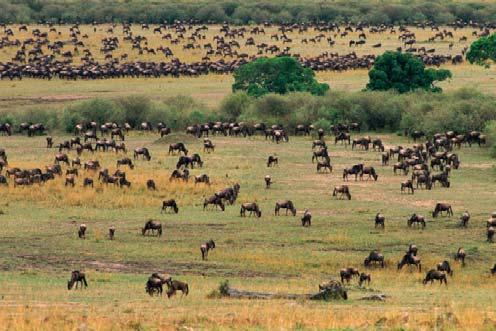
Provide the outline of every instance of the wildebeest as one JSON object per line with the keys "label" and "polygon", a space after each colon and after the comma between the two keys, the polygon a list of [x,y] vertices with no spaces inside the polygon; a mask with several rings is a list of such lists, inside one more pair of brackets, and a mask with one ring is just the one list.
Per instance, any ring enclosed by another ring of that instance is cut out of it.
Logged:
{"label": "wildebeest", "polygon": [[84,178],[83,183],[83,187],[85,187],[89,186],[94,187],[94,182],[92,178]]}
{"label": "wildebeest", "polygon": [[412,180],[407,180],[401,183],[401,191],[402,193],[406,190],[412,194],[414,194],[414,189]]}
{"label": "wildebeest", "polygon": [[203,209],[205,210],[208,206],[209,205],[213,205],[218,207],[223,211],[225,210],[225,206],[222,200],[223,199],[216,195],[214,195],[210,197],[205,199],[203,205]]}
{"label": "wildebeest", "polygon": [[382,166],[385,166],[389,164],[390,156],[389,152],[383,152],[381,155]]}
{"label": "wildebeest", "polygon": [[61,153],[59,153],[55,155],[54,163],[57,164],[59,164],[61,162],[66,163],[68,167],[69,165],[69,160],[67,154]]}
{"label": "wildebeest", "polygon": [[409,266],[413,265],[417,268],[420,273],[421,271],[421,262],[420,258],[410,253],[408,253],[403,256],[402,260],[398,263],[397,268],[399,270],[401,270],[404,265],[409,265]]}
{"label": "wildebeest", "polygon": [[180,156],[178,161],[176,165],[176,169],[179,169],[184,166],[186,168],[189,166],[194,169],[194,165],[197,164],[201,167],[203,166],[203,162],[200,157],[199,154],[194,154],[190,156]]}
{"label": "wildebeest", "polygon": [[325,160],[317,161],[317,172],[319,172],[323,169],[324,172],[329,171],[329,173],[331,173],[333,168],[332,167],[329,156],[323,159]]}
{"label": "wildebeest", "polygon": [[360,180],[363,180],[363,176],[366,175],[368,175],[367,180],[368,180],[372,177],[376,182],[378,178],[378,176],[374,168],[375,167],[363,167],[360,173]]}
{"label": "wildebeest", "polygon": [[453,276],[453,271],[448,261],[447,260],[441,261],[443,262],[438,263],[436,267],[438,271],[442,271],[447,273],[448,275]]}
{"label": "wildebeest", "polygon": [[176,294],[176,293],[179,289],[182,293],[182,296],[187,296],[189,292],[189,287],[187,283],[175,280],[172,280],[172,278],[168,278],[166,282],[168,289],[167,294],[168,298]]}
{"label": "wildebeest", "polygon": [[181,173],[181,171],[176,169],[177,170],[174,170],[169,178],[169,181],[177,180],[181,179],[186,182],[189,180],[189,171],[188,169],[184,169]]}
{"label": "wildebeest", "polygon": [[308,209],[306,209],[301,219],[302,225],[303,227],[307,227],[311,226],[311,220],[312,216]]}
{"label": "wildebeest", "polygon": [[315,160],[319,161],[318,160],[319,157],[324,158],[324,159],[329,158],[329,153],[328,155],[327,147],[322,147],[320,150],[316,151],[313,152],[312,160],[312,164]]}
{"label": "wildebeest", "polygon": [[212,240],[210,240],[203,244],[202,244],[200,248],[202,256],[202,260],[206,260],[207,259],[209,250],[214,249],[216,246],[214,241]]}
{"label": "wildebeest", "polygon": [[235,201],[236,200],[239,193],[240,187],[241,186],[237,183],[230,187],[226,188],[220,191],[215,193],[215,195],[222,199],[226,200],[232,205]]}
{"label": "wildebeest", "polygon": [[377,213],[375,219],[375,227],[377,228],[379,226],[383,228],[384,230],[385,226],[385,216],[383,214],[379,213]]}
{"label": "wildebeest", "polygon": [[467,227],[470,219],[470,215],[468,211],[465,211],[460,218],[460,226],[465,227]]}
{"label": "wildebeest", "polygon": [[290,200],[284,200],[282,201],[277,201],[275,205],[275,215],[279,215],[279,211],[282,207],[282,209],[286,209],[286,217],[288,213],[290,210],[294,217],[296,214],[296,209],[292,201]]}
{"label": "wildebeest", "polygon": [[123,158],[118,160],[117,161],[116,165],[118,168],[122,165],[128,165],[130,169],[134,169],[134,165],[131,159],[129,158]]}
{"label": "wildebeest", "polygon": [[254,213],[256,217],[260,218],[262,214],[262,213],[257,203],[255,202],[251,202],[249,203],[244,203],[241,205],[240,214],[241,217],[245,217],[246,215],[246,211],[248,211],[250,212],[249,216],[250,216]]}
{"label": "wildebeest", "polygon": [[209,185],[210,185],[210,180],[208,175],[204,174],[196,176],[195,177],[195,185],[199,183],[203,183]]}
{"label": "wildebeest", "polygon": [[151,231],[153,235],[156,229],[157,231],[157,236],[159,236],[159,238],[162,234],[162,226],[160,222],[153,220],[148,220],[142,229],[142,233],[143,237],[149,231]]}
{"label": "wildebeest", "polygon": [[371,275],[368,273],[361,273],[359,277],[359,286],[362,286],[362,284],[367,283],[367,285],[370,285],[371,279]]}
{"label": "wildebeest", "polygon": [[446,203],[437,203],[432,214],[433,218],[436,218],[440,213],[442,216],[442,212],[447,212],[447,216],[453,216],[453,211],[451,205]]}
{"label": "wildebeest", "polygon": [[148,161],[152,160],[151,159],[151,156],[148,149],[144,147],[139,147],[141,148],[136,148],[134,151],[134,159],[139,159],[137,158],[141,155],[145,159]]}
{"label": "wildebeest", "polygon": [[163,284],[166,284],[167,280],[171,277],[165,277],[162,275],[158,273],[153,273],[149,278],[147,281],[145,289],[147,293],[151,296],[156,292],[157,294],[162,295],[163,289]]}
{"label": "wildebeest", "polygon": [[444,282],[447,287],[447,278],[445,273],[444,272],[432,269],[428,271],[425,278],[424,277],[423,283],[424,285],[427,284],[430,280],[431,284],[435,281],[433,280],[439,280],[441,285]]}
{"label": "wildebeest", "polygon": [[274,165],[278,165],[278,157],[276,156],[270,155],[268,158],[267,163],[267,167],[270,167]]}
{"label": "wildebeest", "polygon": [[343,180],[348,180],[348,176],[350,175],[354,175],[355,177],[355,182],[357,179],[358,175],[362,172],[364,167],[363,164],[357,164],[355,165],[354,165],[350,168],[345,168],[343,171]]}
{"label": "wildebeest", "polygon": [[[349,200],[351,200],[351,194],[348,186],[346,185],[339,185],[341,186],[337,186],[334,188],[332,196],[336,197],[337,199],[341,199],[344,197],[345,197]],[[340,196],[338,197],[337,193],[338,194],[339,192]]]}
{"label": "wildebeest", "polygon": [[109,232],[109,239],[112,240],[114,239],[115,235],[115,230],[116,230],[114,226],[110,226],[108,230]]}
{"label": "wildebeest", "polygon": [[81,287],[79,288],[83,289],[83,284],[85,288],[86,287],[88,286],[85,275],[85,273],[75,270],[77,271],[72,271],[71,275],[71,279],[69,280],[67,284],[68,290],[71,290],[73,287],[75,283],[76,286],[76,290],[78,287],[78,283],[81,283]]}
{"label": "wildebeest", "polygon": [[204,150],[204,151],[208,153],[216,151],[215,150],[215,144],[213,144],[211,140],[207,138],[204,138],[204,144],[203,142]]}
{"label": "wildebeest", "polygon": [[272,181],[270,175],[266,175],[264,178],[264,180],[266,185],[266,189],[269,189],[271,184],[272,184]]}
{"label": "wildebeest", "polygon": [[490,268],[490,271],[492,275],[496,274],[496,262],[491,270]]}
{"label": "wildebeest", "polygon": [[179,143],[171,144],[169,146],[169,154],[173,154],[177,151],[180,154],[182,151],[186,156],[188,153],[188,151],[184,144],[185,143],[180,142]]}
{"label": "wildebeest", "polygon": [[152,179],[148,179],[146,183],[147,189],[152,190],[156,190],[156,185],[154,180]]}
{"label": "wildebeest", "polygon": [[170,199],[168,200],[164,200],[162,204],[161,214],[167,210],[167,208],[170,208],[173,212],[177,214],[179,210],[176,202],[174,199]]}
{"label": "wildebeest", "polygon": [[487,230],[487,241],[491,243],[492,243],[494,239],[495,229],[495,228],[491,226]]}
{"label": "wildebeest", "polygon": [[463,267],[464,265],[465,267],[465,262],[466,254],[465,250],[461,247],[459,247],[454,257],[455,261],[460,261]]}
{"label": "wildebeest", "polygon": [[65,179],[65,184],[63,185],[67,186],[69,185],[73,187],[75,186],[75,175],[71,174],[69,175],[67,175]]}
{"label": "wildebeest", "polygon": [[408,219],[407,224],[410,228],[411,227],[414,225],[419,225],[423,227],[421,228],[426,228],[426,224],[424,216],[415,214],[410,215],[412,216]]}
{"label": "wildebeest", "polygon": [[86,224],[80,224],[78,231],[78,237],[81,239],[86,239],[85,233],[86,233],[87,228]]}
{"label": "wildebeest", "polygon": [[364,266],[367,267],[368,267],[373,263],[378,263],[383,269],[385,266],[385,262],[384,257],[379,251],[373,250],[375,251],[371,251],[369,255],[365,258],[364,262]]}
{"label": "wildebeest", "polygon": [[344,268],[340,270],[340,275],[341,281],[344,285],[344,281],[345,279],[348,284],[350,281],[354,276],[359,277],[359,272],[357,268],[349,267],[348,268]]}

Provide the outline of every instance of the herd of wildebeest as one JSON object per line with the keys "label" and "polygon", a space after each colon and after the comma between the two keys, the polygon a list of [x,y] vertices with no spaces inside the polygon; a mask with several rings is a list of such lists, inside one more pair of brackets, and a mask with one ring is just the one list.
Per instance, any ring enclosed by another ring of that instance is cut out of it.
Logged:
{"label": "herd of wildebeest", "polygon": [[[374,43],[371,47],[378,50],[391,38],[398,41],[397,50],[411,53],[418,57],[427,65],[439,66],[446,63],[456,64],[463,63],[469,40],[490,34],[496,27],[495,23],[455,22],[443,27],[434,24],[422,23],[415,26],[373,25],[365,23],[339,24],[324,22],[284,24],[276,25],[268,22],[260,25],[248,26],[221,25],[220,28],[191,21],[168,23],[152,26],[142,24],[136,29],[129,23],[106,25],[93,23],[90,31],[82,33],[80,24],[66,26],[43,21],[36,26],[0,24],[0,49],[6,49],[13,56],[5,62],[0,62],[0,78],[19,79],[26,77],[45,79],[56,77],[64,79],[92,79],[126,77],[196,76],[211,73],[223,74],[232,72],[241,65],[260,57],[271,56],[294,56],[304,66],[317,71],[340,71],[362,68],[369,68],[374,64],[375,54],[357,55],[356,50],[367,44],[368,36],[379,35],[384,42]],[[320,45],[330,50],[317,55],[300,54],[293,51],[297,39],[300,45]],[[432,47],[435,42],[448,42],[450,54],[444,54]],[[412,28],[432,31],[426,40],[419,40]],[[197,62],[191,62],[177,55],[202,53]],[[332,51],[337,42],[348,47],[346,54]],[[150,39],[157,35],[159,46],[153,47]],[[90,40],[92,32],[97,40],[99,50]],[[455,31],[463,29],[465,34],[456,37]],[[206,34],[209,29],[217,32],[211,36]],[[266,30],[270,35],[270,43],[265,36]],[[153,36],[145,32],[153,28]],[[157,61],[149,61],[150,56]]]}
{"label": "herd of wildebeest", "polygon": [[[332,172],[333,168],[327,142],[334,140],[334,144],[343,144],[347,148],[380,153],[383,168],[392,164],[392,172],[409,178],[401,183],[400,192],[413,194],[418,189],[432,190],[437,187],[449,190],[451,178],[462,163],[457,152],[464,146],[485,145],[486,137],[479,130],[465,133],[450,131],[427,138],[423,131],[404,131],[414,143],[410,146],[392,146],[386,149],[381,139],[368,136],[360,136],[360,124],[354,123],[333,125],[329,130],[308,125],[297,125],[292,132],[296,135],[310,136],[315,130],[315,136],[311,148],[311,162],[316,164],[316,171],[323,174]],[[163,136],[170,134],[172,130],[163,123],[154,124],[144,121],[137,129],[128,124],[106,123],[99,125],[95,122],[77,124],[74,128],[74,137],[56,144],[51,136],[46,136],[47,148],[59,150],[54,157],[54,162],[44,168],[22,169],[10,166],[5,148],[0,150],[0,172],[6,167],[5,175],[0,175],[0,183],[6,186],[12,177],[14,187],[39,184],[65,176],[65,186],[74,187],[80,175],[97,176],[102,185],[114,185],[123,189],[129,189],[131,185],[120,166],[126,166],[133,172],[138,162],[151,161],[152,155],[145,146],[134,149],[132,159],[126,156],[127,152],[125,144],[126,135],[132,130],[139,130]],[[219,136],[246,137],[257,135],[265,136],[265,140],[277,143],[289,143],[289,130],[280,125],[211,122],[187,127],[185,132],[199,139],[203,138],[204,152],[210,153],[215,152],[215,145],[212,140]],[[170,144],[168,152],[173,155],[178,154],[178,161],[169,181],[190,181],[189,170],[195,167],[202,168],[204,164],[199,154],[191,154],[183,142]],[[188,284],[155,272],[146,282],[146,290],[150,295],[161,294],[163,285],[168,287],[167,295],[171,297],[180,289],[185,296],[189,291]],[[204,211],[211,206],[222,211],[237,200],[241,187],[238,182],[217,192],[203,201]],[[375,168],[360,163],[344,168],[342,178],[345,183],[351,179],[357,181],[380,180]],[[449,261],[445,260],[427,272],[424,283],[436,281],[447,284],[447,275],[454,275]],[[364,272],[360,273],[356,267],[347,267],[339,272],[340,281],[349,283],[356,276],[360,285],[371,282],[371,274]],[[411,244],[397,266],[399,270],[405,265],[415,267],[421,272],[421,262],[416,245]],[[96,159],[97,152],[113,152],[117,157],[116,163],[117,171],[113,174]],[[22,123],[16,131],[31,136],[44,135],[46,128],[42,123]],[[262,210],[255,200],[241,203],[240,217],[250,216],[262,217]],[[279,215],[282,208],[287,215],[296,216],[297,210],[292,200],[275,201],[274,214]],[[378,251],[373,251],[364,259],[364,267],[368,268],[375,265],[385,268],[385,257]],[[162,225],[159,221],[151,219],[144,224],[141,234],[162,236]],[[336,199],[352,199],[350,187],[344,183],[333,188],[332,195]],[[439,202],[434,207],[431,217],[435,218],[445,213],[449,216],[454,216],[451,204]],[[87,286],[85,274],[74,270],[68,283],[68,290],[75,285]],[[426,217],[415,213],[406,218],[408,227],[426,227]],[[496,225],[496,211],[487,222],[486,241],[493,243]],[[173,198],[162,202],[161,212],[179,213],[179,206]],[[210,251],[216,247],[214,240],[207,240],[200,248],[202,260],[206,260]],[[378,212],[374,221],[375,228],[385,229],[386,216]],[[454,255],[454,260],[465,266],[466,252],[461,246]],[[305,208],[301,221],[303,227],[311,226],[312,213]],[[195,184],[210,185],[210,177],[206,174],[193,177]],[[268,155],[266,167],[270,168],[278,165],[280,161],[277,155]],[[469,227],[470,212],[464,211],[460,218],[460,227]],[[144,185],[151,190],[157,190],[156,182],[151,178],[144,183],[137,183],[132,185]],[[78,238],[86,239],[87,224],[79,224]],[[5,136],[13,134],[13,128],[4,122],[0,127]],[[93,177],[85,177],[82,181],[82,186],[94,186]],[[271,188],[272,178],[268,175],[263,178],[266,190]],[[108,230],[109,239],[113,241],[117,229],[112,225]],[[69,157],[69,151],[76,151],[74,159]],[[496,264],[490,270],[492,274],[496,274]],[[84,162],[80,159],[83,155],[90,158]]]}

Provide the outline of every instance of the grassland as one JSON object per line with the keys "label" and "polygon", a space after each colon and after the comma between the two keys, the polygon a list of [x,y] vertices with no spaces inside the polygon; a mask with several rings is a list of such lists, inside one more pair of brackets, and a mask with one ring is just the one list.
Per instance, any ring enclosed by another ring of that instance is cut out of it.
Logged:
{"label": "grassland", "polygon": [[[26,79],[20,81],[0,80],[0,107],[4,109],[26,110],[44,108],[59,109],[76,100],[94,97],[115,98],[124,95],[134,94],[145,95],[157,101],[180,94],[192,96],[211,108],[216,108],[223,96],[231,92],[232,75],[209,75],[195,78],[179,78],[137,79],[131,78],[85,81],[68,81],[56,79],[45,81]],[[354,51],[359,55],[370,54],[379,54],[387,50],[393,50],[402,45],[394,34],[367,34],[367,44],[360,47],[348,47],[349,39],[358,40],[358,33],[354,32],[343,38],[336,36],[336,45],[330,48],[323,38],[321,43],[307,45],[300,42],[304,38],[316,37],[317,32],[310,31],[306,33],[286,33],[294,42],[289,45],[292,53],[297,53],[305,57],[316,56],[324,52],[336,52],[342,55]],[[449,65],[443,66],[453,72],[453,79],[439,84],[447,91],[467,86],[474,87],[488,93],[494,93],[496,86],[496,70],[494,66],[488,69],[464,63],[456,66]],[[418,42],[417,47],[435,48],[437,54],[459,54],[463,48],[469,46],[474,39],[471,35],[472,29],[461,29],[454,31],[453,50],[448,49],[449,41],[425,42],[436,33],[434,31],[410,28],[416,34]],[[317,72],[318,79],[329,84],[333,90],[354,91],[363,89],[368,81],[367,70],[352,70],[343,72]],[[143,30],[136,24],[133,28],[133,34],[147,37],[149,48],[156,48],[160,46],[170,47],[177,58],[184,62],[200,61],[205,54],[205,50],[183,50],[182,45],[171,45],[169,41],[162,40],[159,34],[153,34],[153,26],[148,30]],[[81,34],[88,34],[89,38],[83,40],[87,48],[91,50],[96,60],[104,63],[104,55],[99,52],[101,38],[112,36],[106,33],[107,25],[99,25],[96,34],[89,25],[81,26]],[[137,50],[132,50],[130,44],[123,42],[121,48],[113,53],[116,58],[126,52],[129,56],[129,61],[141,60],[150,61],[167,61],[159,51],[157,55],[149,54],[139,55]],[[275,27],[266,30],[266,35],[253,36],[257,44],[263,42],[285,47],[280,41],[270,40],[270,35],[277,32]],[[56,27],[61,32],[60,36],[52,32],[49,36],[51,40],[69,40],[69,26]],[[212,43],[213,36],[219,33],[220,26],[212,25],[206,33],[206,39],[199,44]],[[15,48],[3,48],[0,52],[0,62],[9,61],[15,54]],[[239,39],[241,47],[237,52],[252,55],[256,54],[256,46],[244,46],[244,39]],[[48,27],[32,25],[29,32],[18,32],[15,25],[16,37],[22,39],[31,37],[31,29],[38,28],[44,32]],[[121,28],[117,27],[114,34],[121,40],[123,36]],[[467,36],[468,42],[458,43],[460,36]],[[383,48],[374,48],[370,46],[380,42]],[[72,47],[66,46],[63,51],[73,51]],[[75,63],[79,62],[79,57],[75,57]],[[212,57],[213,61],[220,57]]]}
{"label": "grassland", "polygon": [[[494,182],[496,178],[492,163],[484,149],[463,147],[459,152],[463,166],[452,174],[452,188],[417,192],[413,195],[400,195],[399,184],[405,177],[392,175],[391,167],[380,167],[380,153],[353,151],[340,145],[329,148],[335,171],[331,174],[317,174],[310,160],[311,138],[292,138],[290,143],[277,145],[258,137],[246,139],[213,137],[216,153],[204,154],[200,142],[176,133],[160,141],[156,135],[133,133],[126,141],[129,147],[148,146],[153,154],[150,162],[138,161],[135,169],[126,171],[132,184],[130,190],[108,187],[82,188],[82,175],[74,188],[64,187],[62,178],[42,186],[24,188],[2,187],[0,253],[0,329],[72,329],[85,326],[89,329],[196,329],[200,328],[273,329],[359,328],[456,329],[490,330],[496,327],[494,292],[496,284],[488,273],[494,262],[494,246],[485,242],[485,221],[494,207]],[[208,295],[225,278],[236,288],[276,292],[305,293],[315,292],[319,282],[337,276],[340,268],[351,265],[361,268],[363,260],[371,249],[379,249],[386,255],[386,270],[372,269],[371,289],[362,289],[350,284],[350,301],[327,303],[282,300],[264,301],[209,299]],[[192,174],[208,173],[214,181],[211,187],[169,182],[168,177],[178,157],[166,154],[168,142],[185,141],[191,152],[200,152],[205,161],[204,169],[194,169]],[[1,137],[1,146],[7,150],[11,166],[31,168],[51,164],[55,151],[45,149],[44,138],[14,137]],[[410,242],[419,245],[424,271],[447,258],[454,266],[454,277],[448,279],[448,286],[422,285],[423,272],[396,271],[396,263]],[[190,284],[191,294],[183,299],[150,298],[143,290],[148,274],[155,271],[165,272]],[[341,169],[358,162],[374,165],[379,172],[378,182],[350,182],[352,201],[339,201],[332,198],[330,192],[334,186],[342,183]],[[203,197],[235,182],[242,184],[238,203],[224,211],[202,211]],[[312,228],[302,228],[298,217],[273,216],[273,206],[277,199],[292,199],[300,213],[306,207],[313,213]],[[89,288],[83,291],[67,291],[65,282],[73,269],[84,269],[89,277]],[[166,226],[162,238],[140,236],[140,228],[149,217],[160,221]],[[239,217],[239,203],[255,200],[260,204],[263,212],[261,219]],[[453,204],[455,217],[432,219],[429,214],[437,200]],[[406,216],[413,212],[427,215],[428,222],[425,230],[406,228]],[[176,198],[180,207],[180,214],[160,214],[160,201],[167,198]],[[199,244],[213,238],[217,245],[207,261],[200,260]],[[114,171],[116,155],[98,153],[94,156],[83,154],[83,160],[95,158]],[[386,146],[410,144],[402,137],[372,133],[385,141]],[[452,261],[452,255],[462,245],[468,253],[466,268]],[[360,301],[359,297],[377,292],[389,295],[385,303]],[[385,232],[373,228],[373,218],[379,210],[387,216]],[[473,214],[468,230],[457,227],[458,217],[466,209]],[[265,162],[268,154],[277,154],[281,161],[279,167],[267,168]],[[88,239],[77,239],[77,226],[83,222],[88,225]],[[110,224],[116,227],[116,240],[110,242],[105,235]],[[148,193],[144,182],[153,177],[159,189]],[[274,186],[268,190],[264,189],[263,176],[272,175]],[[56,141],[67,138],[56,135]]]}

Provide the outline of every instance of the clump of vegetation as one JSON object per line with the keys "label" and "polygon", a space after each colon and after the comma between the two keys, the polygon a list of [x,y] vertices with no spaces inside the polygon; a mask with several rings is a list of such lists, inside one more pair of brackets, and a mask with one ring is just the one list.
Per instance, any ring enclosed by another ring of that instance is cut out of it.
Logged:
{"label": "clump of vegetation", "polygon": [[276,57],[274,58],[261,58],[246,64],[235,70],[234,75],[235,82],[232,87],[234,91],[246,91],[248,95],[258,97],[270,93],[285,94],[289,92],[309,92],[315,95],[322,95],[329,90],[329,86],[324,83],[318,83],[315,78],[315,74],[313,70],[309,68],[304,68],[294,57]]}
{"label": "clump of vegetation", "polygon": [[481,65],[489,66],[491,62],[496,62],[496,33],[491,35],[482,37],[471,44],[470,48],[466,55],[467,60],[471,63],[475,63]]}
{"label": "clump of vegetation", "polygon": [[370,80],[366,87],[368,90],[377,91],[381,91],[394,90],[400,93],[404,93],[420,89],[435,92],[440,92],[441,88],[434,86],[434,82],[438,81],[442,81],[452,77],[451,72],[445,69],[426,69],[422,60],[407,53],[388,51],[376,59],[373,67],[369,72],[369,76]]}
{"label": "clump of vegetation", "polygon": [[213,299],[217,298],[221,298],[227,296],[228,296],[229,285],[229,281],[227,280],[223,280],[225,281],[220,282],[219,287],[211,292],[207,295],[207,298]]}

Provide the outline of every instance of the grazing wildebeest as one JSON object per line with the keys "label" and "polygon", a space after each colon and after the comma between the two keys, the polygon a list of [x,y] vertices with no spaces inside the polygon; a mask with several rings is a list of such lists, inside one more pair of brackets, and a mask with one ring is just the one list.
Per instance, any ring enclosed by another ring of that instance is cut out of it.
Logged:
{"label": "grazing wildebeest", "polygon": [[440,271],[446,272],[448,275],[453,276],[453,271],[448,261],[446,260],[444,260],[436,265],[437,270]]}
{"label": "grazing wildebeest", "polygon": [[98,160],[90,160],[85,162],[83,168],[86,170],[98,170],[100,168],[100,164]]}
{"label": "grazing wildebeest", "polygon": [[329,156],[323,159],[325,160],[319,161],[317,161],[317,172],[319,172],[323,169],[324,172],[329,171],[329,173],[331,173],[333,168],[332,167]]}
{"label": "grazing wildebeest", "polygon": [[214,195],[210,197],[205,199],[203,204],[203,208],[204,210],[206,209],[208,205],[215,205],[215,206],[220,208],[223,212],[225,210],[225,206],[222,200],[223,199],[216,195]]}
{"label": "grazing wildebeest", "polygon": [[177,214],[179,210],[176,202],[174,199],[170,199],[168,200],[164,200],[162,206],[161,213],[165,212],[168,209],[166,208],[170,208],[173,212]]}
{"label": "grazing wildebeest", "polygon": [[87,228],[86,224],[80,224],[78,231],[78,237],[81,239],[86,239],[85,235]]}
{"label": "grazing wildebeest", "polygon": [[134,159],[138,159],[138,158],[141,154],[145,160],[149,161],[151,160],[151,156],[148,149],[144,147],[140,147],[142,148],[136,148],[134,151]]}
{"label": "grazing wildebeest", "polygon": [[201,167],[203,166],[203,162],[200,157],[199,154],[194,154],[190,156],[180,156],[178,161],[176,165],[176,169],[180,169],[183,165],[186,169],[189,166],[194,169],[194,165],[197,164]]}
{"label": "grazing wildebeest", "polygon": [[413,213],[409,219],[408,218],[407,225],[411,228],[414,224],[422,226],[422,228],[426,228],[426,224],[424,216],[420,215],[418,215],[414,213],[414,215]]}
{"label": "grazing wildebeest", "polygon": [[184,144],[185,143],[180,142],[179,143],[171,144],[170,143],[169,150],[168,154],[175,154],[176,150],[179,154],[182,152],[186,155],[188,154],[188,151]]}
{"label": "grazing wildebeest", "polygon": [[375,219],[375,227],[377,228],[379,226],[383,228],[384,230],[385,226],[385,216],[383,214],[379,213],[377,213]]}
{"label": "grazing wildebeest", "polygon": [[175,280],[172,280],[172,278],[169,278],[166,282],[168,289],[167,294],[168,298],[176,294],[176,293],[179,289],[182,293],[182,296],[187,296],[189,292],[189,287],[187,283]]}
{"label": "grazing wildebeest", "polygon": [[412,180],[407,180],[401,183],[401,193],[403,193],[406,189],[408,194],[409,191],[412,194],[414,194],[414,189]]}
{"label": "grazing wildebeest", "polygon": [[401,270],[404,265],[409,265],[409,266],[413,265],[417,268],[420,273],[421,271],[421,262],[420,258],[410,253],[408,253],[403,256],[402,260],[398,263],[397,268],[399,270]]}
{"label": "grazing wildebeest", "polygon": [[368,286],[370,286],[371,279],[371,275],[368,273],[361,273],[359,277],[359,285],[361,288],[362,284],[367,283]]}
{"label": "grazing wildebeest", "polygon": [[269,189],[271,184],[272,184],[271,178],[270,175],[266,175],[264,178],[265,183],[266,185],[266,189]]}
{"label": "grazing wildebeest", "polygon": [[157,236],[159,236],[159,238],[162,234],[162,226],[160,222],[153,220],[148,220],[142,229],[142,233],[143,237],[149,231],[151,231],[153,235],[156,229],[157,231]]}
{"label": "grazing wildebeest", "polygon": [[231,205],[234,203],[237,198],[237,197],[239,193],[240,187],[241,186],[237,183],[230,187],[229,187],[220,191],[214,194],[217,196],[228,201]]}
{"label": "grazing wildebeest", "polygon": [[176,169],[177,170],[174,170],[169,178],[169,181],[177,180],[181,179],[186,182],[189,180],[189,171],[188,169],[184,169],[181,173],[181,171]]}
{"label": "grazing wildebeest", "polygon": [[465,227],[467,227],[470,219],[470,215],[468,211],[465,211],[460,218],[460,226]]}
{"label": "grazing wildebeest", "polygon": [[444,212],[447,212],[447,216],[453,216],[453,213],[451,205],[446,203],[437,203],[432,214],[433,218],[436,218],[440,213],[442,217],[442,213]]}
{"label": "grazing wildebeest", "polygon": [[363,164],[357,164],[355,165],[354,165],[350,168],[345,168],[343,171],[343,180],[348,180],[348,176],[350,175],[354,175],[355,177],[355,181],[357,180],[358,176],[363,170],[364,167]]}
{"label": "grazing wildebeest", "polygon": [[442,285],[443,281],[447,287],[447,278],[445,273],[444,272],[432,269],[428,271],[424,280],[423,281],[424,286],[426,284],[430,281],[432,285],[434,281],[435,280],[439,280],[441,285]]}
{"label": "grazing wildebeest", "polygon": [[114,239],[115,235],[115,228],[114,226],[110,226],[108,230],[109,232],[109,239],[112,240]]}
{"label": "grazing wildebeest", "polygon": [[118,160],[117,161],[116,165],[118,168],[122,165],[128,165],[130,169],[134,169],[134,165],[131,159],[129,158],[123,158]]}
{"label": "grazing wildebeest", "polygon": [[267,167],[270,167],[274,165],[278,165],[278,157],[276,156],[272,156],[272,155],[268,157],[267,163]]}
{"label": "grazing wildebeest", "polygon": [[204,174],[200,175],[195,176],[195,185],[199,183],[203,183],[209,185],[210,185],[210,180],[208,175]]}
{"label": "grazing wildebeest", "polygon": [[375,167],[363,167],[360,173],[360,180],[363,180],[363,176],[366,175],[368,175],[367,180],[368,180],[372,177],[376,182],[378,178],[378,176],[374,168]]}
{"label": "grazing wildebeest", "polygon": [[85,288],[86,287],[88,286],[85,275],[86,274],[80,271],[72,271],[71,275],[71,279],[69,280],[67,284],[68,290],[71,290],[73,287],[75,283],[76,287],[77,290],[78,286],[78,283],[81,283],[81,287],[79,288],[83,289],[83,284]]}
{"label": "grazing wildebeest", "polygon": [[487,241],[491,243],[493,242],[495,232],[495,228],[491,226],[487,230]]}
{"label": "grazing wildebeest", "polygon": [[344,281],[345,279],[348,284],[350,281],[354,276],[359,277],[359,273],[360,274],[357,268],[349,267],[348,268],[344,268],[340,270],[340,275],[341,281],[344,285]]}
{"label": "grazing wildebeest", "polygon": [[384,256],[378,251],[375,250],[370,252],[369,256],[366,257],[364,261],[364,265],[365,267],[369,267],[371,264],[372,263],[376,263],[380,264],[380,265],[383,269],[385,266]]}
{"label": "grazing wildebeest", "polygon": [[65,179],[65,184],[63,185],[67,186],[69,185],[73,187],[75,186],[75,175],[70,174],[72,175],[67,175]]}
{"label": "grazing wildebeest", "polygon": [[301,219],[302,225],[303,227],[307,227],[311,226],[311,220],[312,216],[308,209],[306,209]]}
{"label": "grazing wildebeest", "polygon": [[216,246],[214,241],[212,240],[210,240],[203,244],[202,244],[200,248],[202,256],[202,260],[206,260],[207,259],[209,250],[214,249]]}
{"label": "grazing wildebeest", "polygon": [[249,216],[250,216],[254,213],[256,217],[260,218],[262,214],[262,213],[257,203],[253,202],[249,203],[244,203],[241,205],[240,214],[241,217],[245,217],[246,215],[246,211],[248,211],[250,212]]}
{"label": "grazing wildebeest", "polygon": [[293,202],[290,200],[284,200],[282,201],[277,201],[275,205],[275,215],[279,215],[279,211],[282,207],[282,209],[286,209],[286,217],[290,210],[294,217],[296,214],[296,209],[294,206]]}
{"label": "grazing wildebeest", "polygon": [[[341,186],[337,186],[334,188],[332,196],[334,196],[338,199],[342,199],[343,197],[347,197],[349,201],[350,199],[351,201],[351,196],[349,188],[347,185],[339,185]],[[340,196],[338,197],[337,195],[339,192]]]}
{"label": "grazing wildebeest", "polygon": [[63,153],[57,153],[55,156],[54,164],[60,164],[58,163],[63,162],[67,164],[68,167],[69,165],[69,160],[67,154]]}
{"label": "grazing wildebeest", "polygon": [[85,187],[89,186],[94,187],[94,182],[92,178],[85,178],[83,182],[83,187]]}
{"label": "grazing wildebeest", "polygon": [[152,179],[148,179],[146,183],[147,189],[152,190],[156,190],[156,186],[154,180]]}

